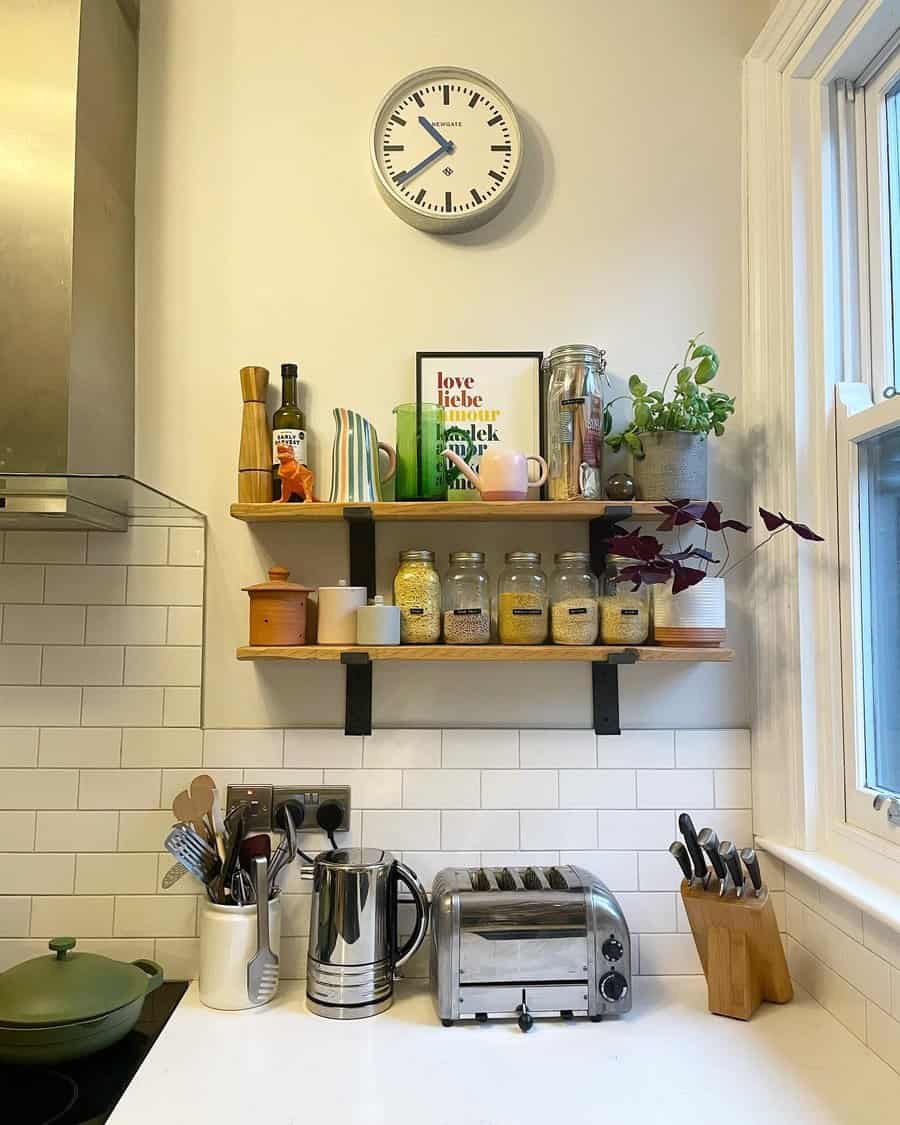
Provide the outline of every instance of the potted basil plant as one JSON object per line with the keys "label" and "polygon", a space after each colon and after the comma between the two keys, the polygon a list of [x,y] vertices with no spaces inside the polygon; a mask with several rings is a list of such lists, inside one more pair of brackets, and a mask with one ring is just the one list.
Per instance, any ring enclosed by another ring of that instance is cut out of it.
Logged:
{"label": "potted basil plant", "polygon": [[[723,436],[726,420],[734,413],[735,399],[725,393],[707,388],[719,371],[719,357],[711,346],[699,343],[699,335],[689,340],[682,363],[671,367],[661,390],[653,390],[636,374],[629,379],[629,393],[612,400],[604,410],[604,430],[608,446],[616,451],[624,446],[632,453],[634,478],[638,499],[653,499],[675,495],[704,500],[708,495],[708,435]],[[621,432],[612,434],[611,405],[626,398],[632,401],[632,421]]]}
{"label": "potted basil plant", "polygon": [[[680,528],[692,526],[704,532],[703,545],[694,544],[669,550],[654,535],[642,535],[640,529],[615,535],[608,544],[610,552],[623,557],[627,561],[618,567],[617,582],[632,581],[634,590],[645,584],[653,586],[654,637],[657,643],[673,646],[714,647],[724,641],[726,634],[725,579],[776,536],[789,529],[803,540],[821,542],[823,538],[806,525],[759,507],[759,515],[769,535],[737,561],[732,561],[727,532],[732,530],[745,535],[751,527],[739,521],[724,518],[714,503],[698,504],[685,500],[674,500],[658,506],[656,510],[664,517],[656,531],[680,533]],[[715,559],[710,548],[710,535],[717,535],[723,559]]]}

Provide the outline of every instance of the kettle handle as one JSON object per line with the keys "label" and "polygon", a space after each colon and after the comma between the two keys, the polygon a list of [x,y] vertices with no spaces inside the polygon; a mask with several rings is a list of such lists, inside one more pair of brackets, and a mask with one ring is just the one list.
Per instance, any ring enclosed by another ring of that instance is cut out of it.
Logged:
{"label": "kettle handle", "polygon": [[397,860],[395,867],[397,879],[405,885],[411,892],[416,910],[416,920],[411,937],[403,946],[397,949],[394,964],[395,969],[403,965],[420,947],[427,933],[429,907],[425,891],[415,873],[405,865]]}

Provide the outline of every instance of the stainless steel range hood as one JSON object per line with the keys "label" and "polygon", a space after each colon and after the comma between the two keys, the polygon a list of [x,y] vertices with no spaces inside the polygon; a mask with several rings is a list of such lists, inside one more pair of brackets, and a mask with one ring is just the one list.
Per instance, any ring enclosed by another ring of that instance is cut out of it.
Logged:
{"label": "stainless steel range hood", "polygon": [[0,370],[0,527],[124,527],[140,499],[161,495],[134,482],[134,198],[137,99],[137,7],[133,0],[4,0],[0,5]]}

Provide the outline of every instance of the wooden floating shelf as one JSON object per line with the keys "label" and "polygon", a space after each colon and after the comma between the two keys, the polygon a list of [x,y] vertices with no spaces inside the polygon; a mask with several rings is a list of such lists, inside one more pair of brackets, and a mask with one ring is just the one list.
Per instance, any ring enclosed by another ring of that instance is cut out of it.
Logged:
{"label": "wooden floating shelf", "polygon": [[[565,521],[588,520],[605,516],[609,512],[615,517],[633,519],[648,518],[663,519],[656,507],[666,501],[497,501],[377,502],[372,504],[318,503],[233,503],[230,510],[232,517],[247,522],[342,522],[348,509],[369,509],[375,521],[507,521],[544,520]],[[627,509],[631,516],[621,516],[622,509]]]}
{"label": "wooden floating shelf", "polygon": [[293,647],[263,647],[245,646],[237,649],[238,660],[295,660],[340,662],[343,654],[366,654],[371,661],[507,662],[585,662],[606,661],[614,654],[636,654],[636,662],[727,662],[733,659],[733,650],[719,647],[609,646],[574,646],[552,645],[530,646],[502,645],[437,645],[358,646],[331,646],[309,645]]}

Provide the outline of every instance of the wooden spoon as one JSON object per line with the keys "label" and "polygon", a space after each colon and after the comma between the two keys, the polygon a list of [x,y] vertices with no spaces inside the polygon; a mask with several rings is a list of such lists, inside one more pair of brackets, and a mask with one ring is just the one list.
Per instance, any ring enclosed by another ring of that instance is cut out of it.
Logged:
{"label": "wooden spoon", "polygon": [[197,815],[195,805],[186,791],[180,791],[173,800],[172,807],[173,814],[179,822],[190,824],[203,838],[211,843],[213,842],[209,829],[203,818],[203,814]]}

